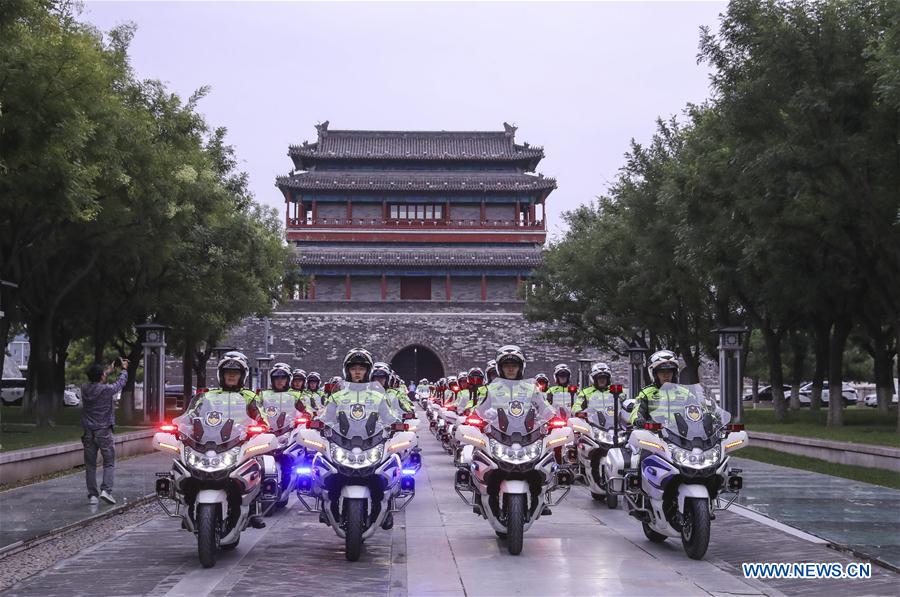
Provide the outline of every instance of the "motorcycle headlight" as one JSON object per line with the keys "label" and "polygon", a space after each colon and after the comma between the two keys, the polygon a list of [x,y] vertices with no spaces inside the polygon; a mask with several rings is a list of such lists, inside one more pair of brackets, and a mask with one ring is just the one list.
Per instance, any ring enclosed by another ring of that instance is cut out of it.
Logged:
{"label": "motorcycle headlight", "polygon": [[679,465],[692,468],[701,469],[715,465],[721,460],[721,446],[716,446],[711,449],[704,451],[698,449],[692,450],[686,450],[675,446],[671,446],[671,451],[674,462]]}
{"label": "motorcycle headlight", "polygon": [[232,466],[237,462],[241,447],[236,447],[223,453],[217,453],[213,451],[209,451],[205,453],[196,451],[189,447],[185,446],[185,462],[192,467],[207,472],[213,472],[223,470]]}
{"label": "motorcycle headlight", "polygon": [[371,466],[380,462],[383,456],[383,444],[377,446],[365,451],[359,448],[355,448],[350,451],[335,445],[331,446],[331,456],[334,461],[341,465],[353,468],[361,468]]}
{"label": "motorcycle headlight", "polygon": [[594,439],[599,442],[610,444],[614,443],[613,442],[613,429],[604,429],[594,428]]}
{"label": "motorcycle headlight", "polygon": [[512,463],[519,464],[532,461],[540,456],[543,451],[543,441],[541,440],[523,447],[518,444],[507,446],[494,440],[490,440],[490,446],[491,454],[496,458]]}

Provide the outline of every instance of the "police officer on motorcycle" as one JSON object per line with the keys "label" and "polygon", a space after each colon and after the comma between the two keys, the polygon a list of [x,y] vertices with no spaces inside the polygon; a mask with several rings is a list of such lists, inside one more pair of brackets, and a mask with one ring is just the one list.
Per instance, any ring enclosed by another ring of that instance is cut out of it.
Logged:
{"label": "police officer on motorcycle", "polygon": [[322,408],[325,396],[320,387],[321,381],[321,377],[319,373],[315,371],[311,371],[306,378],[306,386],[301,395],[308,408],[317,411]]}
{"label": "police officer on motorcycle", "polygon": [[582,389],[577,393],[574,405],[572,411],[574,413],[590,408],[596,408],[591,403],[594,399],[599,399],[599,404],[604,405],[604,401],[612,399],[609,391],[609,387],[612,373],[610,367],[605,363],[600,362],[593,365],[590,372],[591,386]]}
{"label": "police officer on motorcycle", "polygon": [[650,356],[648,368],[653,383],[641,390],[636,399],[636,403],[631,414],[631,424],[636,427],[643,427],[644,423],[651,421],[651,413],[656,407],[660,400],[660,388],[667,383],[678,383],[679,364],[675,353],[669,350],[660,350],[655,352]]}
{"label": "police officer on motorcycle", "polygon": [[548,389],[549,400],[551,404],[555,403],[559,407],[566,406],[571,408],[573,400],[570,395],[569,387],[571,376],[571,371],[567,364],[561,363],[554,368],[554,378],[555,384]]}
{"label": "police officer on motorcycle", "polygon": [[298,368],[293,370],[292,375],[291,385],[291,389],[297,392],[302,392],[305,390],[305,386],[307,377],[306,371],[300,368]]}

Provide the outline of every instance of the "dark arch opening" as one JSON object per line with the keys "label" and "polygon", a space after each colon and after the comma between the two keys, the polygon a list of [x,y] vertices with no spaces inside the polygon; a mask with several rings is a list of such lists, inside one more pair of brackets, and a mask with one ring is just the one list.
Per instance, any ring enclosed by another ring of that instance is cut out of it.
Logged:
{"label": "dark arch opening", "polygon": [[444,376],[444,370],[441,362],[437,355],[430,349],[420,345],[411,345],[399,351],[393,358],[390,364],[400,377],[407,381],[418,381],[424,377],[431,381],[435,381]]}

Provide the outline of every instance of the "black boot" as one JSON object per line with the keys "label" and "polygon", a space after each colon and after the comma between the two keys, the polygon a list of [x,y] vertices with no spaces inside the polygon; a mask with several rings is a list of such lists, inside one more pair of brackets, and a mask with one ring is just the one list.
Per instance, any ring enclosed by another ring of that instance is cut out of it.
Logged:
{"label": "black boot", "polygon": [[266,527],[266,523],[262,520],[262,516],[251,516],[249,520],[250,526],[255,529],[261,529]]}
{"label": "black boot", "polygon": [[381,526],[382,530],[389,530],[393,528],[394,522],[392,513],[388,513],[385,518]]}

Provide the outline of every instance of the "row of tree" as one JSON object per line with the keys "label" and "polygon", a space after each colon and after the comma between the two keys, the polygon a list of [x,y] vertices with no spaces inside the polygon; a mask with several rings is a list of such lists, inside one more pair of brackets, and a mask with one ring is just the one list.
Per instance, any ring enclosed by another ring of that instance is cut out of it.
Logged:
{"label": "row of tree", "polygon": [[[800,373],[813,359],[813,408],[818,408],[824,379],[832,389],[841,387],[848,341],[853,340],[872,357],[880,407],[886,411],[893,392],[893,361],[900,339],[900,34],[900,3],[889,0],[824,1],[732,0],[722,17],[717,34],[702,28],[699,58],[712,67],[712,96],[705,104],[688,106],[683,119],[660,120],[649,145],[633,142],[616,182],[598,201],[566,214],[569,232],[547,250],[526,310],[530,318],[555,324],[556,336],[615,350],[636,339],[652,346],[677,349],[686,363],[685,380],[696,380],[701,357],[715,355],[713,329],[722,325],[744,324],[760,338],[777,417],[784,419],[788,405],[782,390],[785,355],[791,355],[790,367]],[[843,424],[842,400],[829,400],[828,425]]]}
{"label": "row of tree", "polygon": [[[6,315],[0,322],[0,360],[11,332],[25,328],[31,343],[27,400],[41,426],[51,423],[63,389],[68,349],[73,341],[88,337],[98,361],[110,345],[137,364],[142,350],[133,325],[152,319],[170,325],[169,346],[186,355],[188,388],[192,368],[203,372],[211,349],[226,329],[245,316],[270,310],[289,261],[277,213],[254,203],[244,173],[237,171],[234,150],[225,142],[226,129],[209,127],[196,108],[208,89],[202,87],[185,102],[157,80],[139,80],[129,65],[128,49],[135,27],[127,24],[104,34],[78,20],[78,6],[58,0],[10,0],[0,14],[0,276],[18,287],[3,286],[0,298]],[[126,411],[133,409],[133,401],[125,400]]]}

